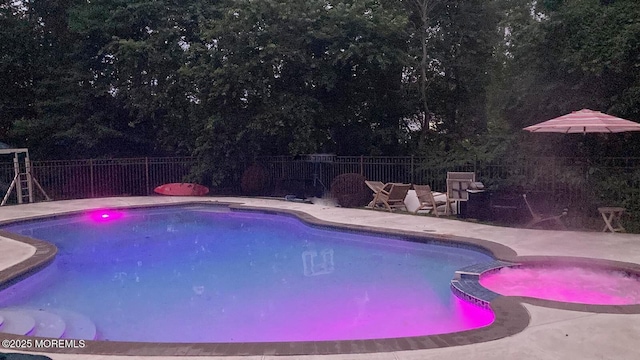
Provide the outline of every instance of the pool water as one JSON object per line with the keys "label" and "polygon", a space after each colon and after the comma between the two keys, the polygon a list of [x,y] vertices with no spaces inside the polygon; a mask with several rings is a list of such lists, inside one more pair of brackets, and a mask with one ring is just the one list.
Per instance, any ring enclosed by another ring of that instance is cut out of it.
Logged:
{"label": "pool water", "polygon": [[548,266],[544,267],[529,267],[503,268],[498,271],[484,275],[480,279],[481,285],[500,294],[507,296],[523,296],[564,302],[601,305],[623,305],[640,304],[640,282],[637,277],[630,276],[619,271],[608,270],[571,266]]}
{"label": "pool water", "polygon": [[51,220],[42,220],[5,226],[4,230],[52,242],[60,249],[55,261],[42,271],[0,292],[0,308],[64,309],[84,315],[96,324],[99,340],[159,342],[259,342],[364,339],[405,337],[455,332],[489,325],[495,317],[491,311],[466,303],[452,294],[449,285],[455,270],[469,265],[493,260],[487,255],[470,249],[418,243],[355,232],[345,232],[309,226],[293,217],[244,211],[230,211],[227,207],[189,206],[97,212]]}

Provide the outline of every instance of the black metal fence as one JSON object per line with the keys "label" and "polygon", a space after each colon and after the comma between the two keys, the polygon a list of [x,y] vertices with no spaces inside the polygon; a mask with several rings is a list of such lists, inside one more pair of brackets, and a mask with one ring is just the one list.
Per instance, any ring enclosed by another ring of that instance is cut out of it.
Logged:
{"label": "black metal fence", "polygon": [[[332,158],[326,157],[318,161],[307,158],[297,158],[286,156],[261,157],[258,162],[266,168],[275,182],[292,180],[318,183],[329,191],[331,182],[336,176],[346,173],[358,173],[371,180],[420,184],[429,184],[434,189],[444,191],[446,187],[446,173],[452,171],[474,171],[478,180],[484,182],[488,187],[517,188],[527,191],[554,194],[562,193],[574,198],[582,198],[590,176],[593,177],[594,172],[609,172],[614,169],[618,172],[640,171],[640,159],[627,158],[623,159],[611,158],[588,162],[584,159],[568,158],[532,158],[522,162],[513,163],[472,160],[451,165],[433,165],[432,159],[425,157],[367,157],[363,156],[353,157],[336,156]],[[640,187],[640,178],[629,178],[629,187]]]}
{"label": "black metal fence", "polygon": [[[632,221],[640,225],[640,158],[528,158],[510,161],[489,161],[473,160],[444,163],[428,157],[340,156],[322,155],[299,157],[284,156],[262,157],[257,160],[270,173],[273,195],[287,194],[293,186],[303,190],[307,196],[318,196],[330,191],[331,183],[336,176],[347,173],[358,173],[370,180],[419,184],[429,184],[436,191],[446,191],[446,173],[450,171],[474,171],[478,180],[491,190],[534,193],[554,206],[569,207],[572,212],[581,215],[597,216],[597,206],[623,206],[627,209]],[[166,183],[185,181],[197,161],[194,157],[166,157],[160,158],[95,159],[48,161],[32,161],[32,173],[52,199],[72,199],[111,196],[150,195],[156,186]],[[0,190],[6,191],[13,177],[13,164],[11,159],[1,159],[0,164]],[[237,193],[240,187],[238,183],[235,187],[228,190]],[[231,174],[239,179],[241,174]]]}
{"label": "black metal fence", "polygon": [[[115,196],[150,195],[156,186],[166,183],[181,182],[190,172],[195,160],[189,157],[166,157],[164,158],[137,158],[36,161],[32,161],[32,174],[51,198],[56,200]],[[2,162],[0,166],[0,190],[6,191],[14,175],[13,162]]]}
{"label": "black metal fence", "polygon": [[495,161],[467,160],[444,164],[436,159],[416,156],[398,157],[341,156],[305,157],[276,156],[260,158],[258,162],[268,170],[279,194],[286,191],[293,183],[299,188],[303,185],[305,193],[317,196],[324,192],[330,191],[331,183],[336,176],[346,173],[359,173],[369,180],[421,184],[427,184],[437,191],[446,191],[446,173],[452,171],[472,171],[476,173],[477,180],[483,182],[487,188],[496,192],[528,193],[545,209],[569,208],[572,220],[578,226],[582,226],[586,218],[598,218],[597,206],[626,206],[632,222],[640,224],[640,158],[545,158],[539,157],[514,160],[510,162],[503,160]]}

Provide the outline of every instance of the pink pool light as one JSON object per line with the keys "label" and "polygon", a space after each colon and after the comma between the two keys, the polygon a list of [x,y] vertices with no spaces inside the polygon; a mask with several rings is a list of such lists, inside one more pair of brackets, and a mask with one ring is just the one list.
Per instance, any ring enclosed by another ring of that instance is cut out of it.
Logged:
{"label": "pink pool light", "polygon": [[101,222],[101,223],[113,221],[122,218],[124,214],[120,211],[110,210],[97,210],[89,213],[89,217],[92,221],[97,222]]}
{"label": "pink pool light", "polygon": [[534,267],[510,268],[506,267],[496,272],[484,275],[480,279],[480,284],[493,291],[506,296],[521,296],[572,303],[603,305],[623,305],[640,304],[640,282],[637,277],[628,276],[622,273],[610,270],[592,269],[577,267]]}

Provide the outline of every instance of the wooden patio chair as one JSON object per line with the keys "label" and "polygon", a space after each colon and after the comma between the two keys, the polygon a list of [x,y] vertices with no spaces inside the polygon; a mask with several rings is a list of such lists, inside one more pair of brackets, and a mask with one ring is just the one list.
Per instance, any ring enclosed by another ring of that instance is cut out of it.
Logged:
{"label": "wooden patio chair", "polygon": [[447,204],[447,200],[443,201],[442,200],[436,201],[429,185],[413,185],[417,197],[419,202],[419,206],[415,211],[416,214],[420,210],[425,209],[429,210],[428,213],[432,213],[439,217],[439,213],[437,209],[438,206]]}
{"label": "wooden patio chair", "polygon": [[388,183],[379,191],[374,199],[373,203],[373,207],[379,206],[383,207],[391,212],[396,209],[401,208],[407,209],[404,201],[411,186],[410,184],[394,183]]}
{"label": "wooden patio chair", "polygon": [[451,211],[451,206],[454,202],[457,208],[460,201],[468,201],[468,195],[466,191],[471,183],[476,181],[475,172],[447,172],[446,185],[447,183],[447,204],[445,214],[449,214]]}
{"label": "wooden patio chair", "polygon": [[523,194],[524,201],[532,217],[532,219],[524,226],[527,228],[531,228],[539,224],[548,222],[554,224],[562,229],[566,229],[565,224],[561,220],[562,217],[567,215],[568,209],[565,208],[561,214],[557,215],[547,215],[539,213],[534,211],[529,202],[527,198],[526,194]]}
{"label": "wooden patio chair", "polygon": [[468,201],[468,195],[467,190],[473,181],[474,180],[468,179],[446,179],[447,187],[447,199],[446,214],[449,214],[451,210],[451,204],[456,203],[456,209],[460,201]]}
{"label": "wooden patio chair", "polygon": [[366,180],[365,183],[372,191],[373,193],[371,202],[366,206],[371,208],[375,207],[374,206],[375,199],[377,195],[385,186],[385,184],[379,181],[370,181]]}

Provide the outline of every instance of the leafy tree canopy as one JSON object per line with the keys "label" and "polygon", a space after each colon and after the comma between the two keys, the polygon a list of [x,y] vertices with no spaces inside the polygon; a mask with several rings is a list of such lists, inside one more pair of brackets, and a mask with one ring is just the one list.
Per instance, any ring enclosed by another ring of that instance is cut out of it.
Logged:
{"label": "leafy tree canopy", "polygon": [[[338,1],[242,0],[49,0],[17,1],[3,0],[0,6],[0,141],[30,147],[37,158],[95,157],[192,154],[201,158],[197,176],[212,183],[221,183],[259,155],[272,155],[328,152],[344,155],[390,155],[484,152],[495,158],[497,149],[508,155],[519,143],[530,141],[521,131],[521,127],[585,107],[640,121],[640,3],[633,0],[342,0]],[[568,141],[561,151],[579,146],[613,154],[640,153],[626,136],[605,148],[582,139]]]}

